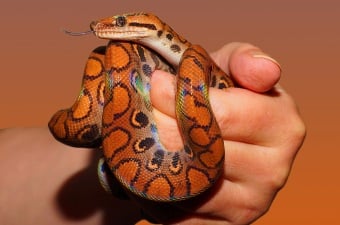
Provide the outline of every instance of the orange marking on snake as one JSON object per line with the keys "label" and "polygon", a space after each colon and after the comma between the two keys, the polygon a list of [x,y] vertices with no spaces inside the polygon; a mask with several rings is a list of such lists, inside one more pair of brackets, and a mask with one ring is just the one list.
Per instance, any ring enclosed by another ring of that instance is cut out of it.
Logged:
{"label": "orange marking on snake", "polygon": [[53,133],[58,134],[59,138],[64,139],[66,136],[66,132],[64,122],[67,118],[67,115],[64,110],[60,110],[62,111],[58,111],[51,120],[50,123],[51,124],[53,124],[49,127],[53,128]]}
{"label": "orange marking on snake", "polygon": [[117,86],[114,91],[113,94],[113,101],[109,103],[112,104],[113,104],[112,112],[115,112],[115,115],[118,115],[125,112],[129,108],[130,104],[130,97],[129,93],[125,88],[118,86]]}
{"label": "orange marking on snake", "polygon": [[198,169],[190,168],[188,172],[188,180],[190,184],[190,192],[192,193],[196,193],[200,191],[200,188],[198,188],[202,185],[209,185],[210,181],[207,177],[206,174],[201,171],[197,170]]}
{"label": "orange marking on snake", "polygon": [[[78,102],[77,100],[77,103],[73,105],[72,110],[73,114],[72,114],[75,119],[79,119],[84,117],[89,113],[91,106],[91,102],[89,98],[91,98],[87,95],[89,94],[85,94],[81,96],[81,99],[80,97]],[[78,105],[82,105],[82,107],[78,107]]]}
{"label": "orange marking on snake", "polygon": [[118,165],[120,166],[116,167],[116,172],[119,178],[121,177],[125,178],[124,179],[127,183],[131,183],[136,177],[140,168],[140,166],[137,162],[130,160],[132,161],[127,161],[120,164]]}
{"label": "orange marking on snake", "polygon": [[89,58],[86,65],[85,74],[89,76],[97,76],[101,73],[102,69],[100,61],[90,58]]}
{"label": "orange marking on snake", "polygon": [[222,162],[223,158],[224,160],[223,155],[224,151],[220,150],[223,149],[223,143],[216,141],[209,146],[209,151],[203,152],[200,156],[201,161],[204,163],[207,168],[215,168],[219,166]]}
{"label": "orange marking on snake", "polygon": [[210,142],[210,138],[207,134],[207,132],[202,128],[198,127],[190,130],[190,134],[189,134],[194,143],[201,146],[207,146]]}
{"label": "orange marking on snake", "polygon": [[127,50],[118,45],[112,44],[113,45],[109,45],[109,47],[107,51],[108,53],[106,59],[106,64],[110,64],[113,68],[113,69],[118,70],[124,69],[130,62],[130,58],[128,53]]}
{"label": "orange marking on snake", "polygon": [[[103,151],[105,156],[110,159],[110,158],[123,151],[126,147],[128,144],[130,140],[129,133],[128,133],[124,130],[118,128],[114,130],[108,135],[108,136],[104,138],[103,143]],[[111,167],[115,165],[110,165]]]}
{"label": "orange marking on snake", "polygon": [[171,185],[170,185],[168,180],[163,177],[160,176],[151,181],[148,185],[145,191],[148,195],[155,196],[159,196],[162,198],[170,198],[168,197],[172,195],[172,190]]}
{"label": "orange marking on snake", "polygon": [[[209,126],[211,123],[211,111],[209,111],[209,109],[205,107],[205,103],[201,102],[199,102],[193,97],[194,96],[188,95],[183,98],[183,106],[184,110],[183,112],[187,117],[192,118],[195,122],[196,123],[201,126]],[[184,88],[182,89],[187,89],[185,88]],[[193,115],[198,115],[196,116]]]}

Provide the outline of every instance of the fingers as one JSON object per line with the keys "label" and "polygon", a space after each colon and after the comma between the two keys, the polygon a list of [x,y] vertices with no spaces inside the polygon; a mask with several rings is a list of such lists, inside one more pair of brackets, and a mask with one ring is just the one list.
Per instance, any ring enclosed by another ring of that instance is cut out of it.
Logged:
{"label": "fingers", "polygon": [[[282,141],[287,141],[283,136],[288,136],[291,132],[295,132],[300,129],[302,123],[294,103],[290,96],[281,89],[273,89],[270,94],[260,94],[245,89],[237,88],[231,88],[226,91],[210,88],[209,93],[210,102],[215,116],[222,131],[222,135],[225,140],[244,142],[268,147],[285,144]],[[157,88],[151,88],[151,99],[154,106],[160,112],[173,118],[175,117],[175,89],[173,81],[173,76],[163,72],[155,72],[152,78],[151,86]]]}
{"label": "fingers", "polygon": [[155,71],[152,76],[151,83],[151,90],[150,94],[152,103],[155,108],[159,111],[169,116],[174,118],[175,116],[175,95],[176,87],[175,80],[174,76],[163,71],[159,70],[160,71]]}
{"label": "fingers", "polygon": [[223,138],[227,140],[242,142],[264,146],[271,146],[277,144],[272,136],[278,133],[274,131],[279,127],[273,127],[273,124],[280,126],[279,121],[283,122],[285,119],[285,115],[282,110],[281,102],[273,100],[270,96],[255,93],[244,89],[236,88],[230,89],[226,92],[216,89],[211,88],[209,93],[210,95],[210,102],[215,116],[221,129]]}
{"label": "fingers", "polygon": [[260,49],[250,44],[245,43],[241,43],[235,42],[236,43],[227,44],[217,51],[211,54],[212,57],[215,61],[223,70],[232,75],[235,80],[240,86],[253,91],[260,92],[265,92],[269,90],[279,81],[281,73],[281,67],[277,61],[261,51]]}
{"label": "fingers", "polygon": [[[301,144],[302,137],[305,135],[305,127],[294,101],[283,89],[275,87],[269,94],[259,94],[244,89],[236,88],[230,89],[227,97],[215,97],[211,96],[210,100],[212,103],[213,110],[218,107],[221,112],[216,112],[216,119],[222,119],[218,122],[223,129],[222,134],[227,136],[229,141],[233,138],[237,138],[235,140],[267,147],[273,147],[280,148],[283,146],[295,149]],[[228,108],[223,111],[221,104]],[[218,95],[223,96],[223,92]],[[219,102],[214,103],[215,100]]]}
{"label": "fingers", "polygon": [[[280,77],[280,68],[274,61],[254,47],[248,44],[233,43],[225,46],[220,51],[213,54],[216,60],[225,70],[229,70],[234,73],[233,76],[246,86],[259,90],[265,90],[270,89],[272,90],[263,94],[240,88],[231,88],[223,91],[212,88],[209,91],[209,96],[212,108],[216,118],[222,130],[222,135],[225,140],[243,142],[251,144],[269,147],[276,146],[287,146],[288,142],[292,149],[298,149],[305,134],[305,127],[300,117],[294,102],[288,94],[278,86],[272,87]],[[162,113],[174,119],[175,115],[175,77],[161,71],[156,71],[153,75],[151,81],[151,99],[154,106]],[[237,66],[243,63],[245,64],[243,67]],[[286,154],[288,157],[293,155]]]}
{"label": "fingers", "polygon": [[[211,54],[212,57],[215,61],[223,70],[232,75],[234,79],[241,87],[257,92],[262,93],[272,89],[279,80],[281,75],[281,68],[277,61],[265,54],[258,48],[250,44],[235,42],[226,45],[217,51]],[[170,77],[163,71],[156,71],[151,82],[156,89],[151,91],[151,97],[154,104],[162,112],[168,115],[174,115],[174,106],[163,100],[171,98],[175,95],[175,81],[174,77]],[[158,96],[162,96],[162,98],[156,97]]]}

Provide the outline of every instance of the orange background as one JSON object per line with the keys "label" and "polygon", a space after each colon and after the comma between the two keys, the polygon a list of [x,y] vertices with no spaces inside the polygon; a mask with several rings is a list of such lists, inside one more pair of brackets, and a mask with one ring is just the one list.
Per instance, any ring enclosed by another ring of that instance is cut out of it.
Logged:
{"label": "orange background", "polygon": [[27,1],[21,0],[2,3],[0,10],[0,64],[0,108],[0,128],[19,126],[45,126],[50,117],[57,109],[70,106],[78,93],[84,64],[90,51],[96,46],[105,43],[92,36],[72,37],[62,34],[61,27],[77,31],[87,30],[91,20],[124,12],[141,11],[150,11],[158,15],[185,37],[195,43],[199,43],[211,52],[230,41],[245,41],[259,46],[274,57],[282,64],[283,70],[282,84],[297,101],[308,129],[308,136],[295,162],[293,170],[286,186],[278,195],[269,212],[254,224],[260,225],[271,224],[287,224],[292,225],[311,224],[339,224],[340,200],[340,147],[340,96],[339,92],[340,74],[340,2],[328,0],[231,1],[169,1],[146,0],[142,1],[107,1],[101,0],[91,1],[87,0],[77,1],[66,0],[52,1],[33,0]]}

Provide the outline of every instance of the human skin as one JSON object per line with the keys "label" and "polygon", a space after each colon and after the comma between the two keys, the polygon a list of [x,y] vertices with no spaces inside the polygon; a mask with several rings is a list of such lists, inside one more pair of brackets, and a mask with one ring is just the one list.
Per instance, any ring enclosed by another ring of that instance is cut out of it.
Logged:
{"label": "human skin", "polygon": [[[0,175],[1,179],[0,196],[0,217],[4,224],[111,224],[132,224],[140,219],[139,207],[150,217],[164,224],[248,224],[256,220],[268,210],[277,193],[284,185],[287,179],[296,154],[303,143],[305,132],[305,127],[292,98],[277,84],[281,75],[281,70],[278,64],[259,49],[249,44],[239,43],[230,43],[211,55],[223,69],[233,76],[239,87],[223,91],[211,88],[209,92],[212,107],[222,132],[226,150],[226,156],[223,175],[213,188],[197,198],[187,201],[169,204],[158,204],[130,195],[131,200],[119,200],[105,193],[101,190],[96,177],[95,165],[100,151],[92,150],[76,149],[62,144],[54,140],[47,128],[23,128],[5,129],[0,131]],[[177,149],[183,146],[175,118],[174,106],[175,86],[173,77],[161,71],[153,73],[151,84],[151,99],[155,109],[155,114],[162,142],[168,149]]]}

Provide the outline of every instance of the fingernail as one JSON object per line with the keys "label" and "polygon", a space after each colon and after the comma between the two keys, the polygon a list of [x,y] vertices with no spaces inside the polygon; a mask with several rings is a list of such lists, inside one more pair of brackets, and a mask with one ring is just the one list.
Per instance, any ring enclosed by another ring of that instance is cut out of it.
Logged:
{"label": "fingernail", "polygon": [[281,71],[282,71],[282,67],[281,66],[278,62],[279,61],[277,61],[268,55],[262,52],[255,52],[251,54],[253,55],[252,56],[255,58],[260,58],[268,60],[272,62],[278,66]]}

